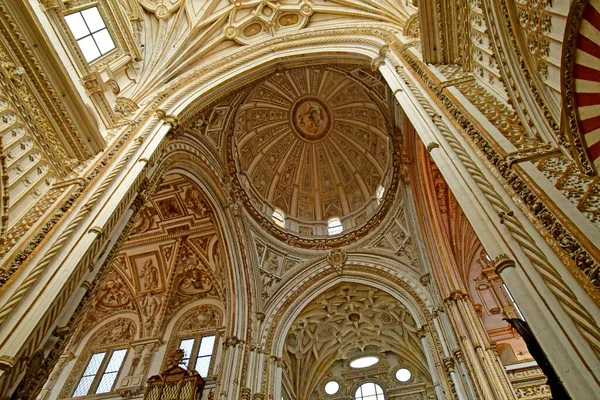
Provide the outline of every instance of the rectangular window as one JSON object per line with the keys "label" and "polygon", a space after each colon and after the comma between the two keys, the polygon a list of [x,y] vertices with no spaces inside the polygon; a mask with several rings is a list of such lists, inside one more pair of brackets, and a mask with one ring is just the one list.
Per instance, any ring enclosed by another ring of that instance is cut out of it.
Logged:
{"label": "rectangular window", "polygon": [[74,397],[83,396],[87,395],[100,368],[104,359],[106,352],[93,354],[75,391],[73,395]]}
{"label": "rectangular window", "polygon": [[107,351],[92,354],[84,372],[73,394],[73,397],[85,396],[91,393],[107,393],[112,391],[116,380],[124,361],[128,349],[118,349],[111,352]]}
{"label": "rectangular window", "polygon": [[67,15],[66,14],[65,19],[87,62],[90,62],[96,59],[114,49],[115,45],[99,12],[97,7],[92,7],[81,11]]}
{"label": "rectangular window", "polygon": [[207,335],[199,338],[198,340],[193,338],[183,339],[180,342],[179,348],[184,351],[184,357],[180,365],[182,367],[188,369],[192,364],[195,370],[204,378],[208,376],[210,369],[213,352],[216,340],[216,335]]}
{"label": "rectangular window", "polygon": [[187,339],[181,340],[179,348],[184,351],[184,357],[181,363],[180,362],[180,366],[187,369],[189,365],[189,362],[191,357],[195,339],[191,338],[193,339]]}
{"label": "rectangular window", "polygon": [[106,393],[111,392],[125,357],[126,349],[121,349],[113,352],[109,362],[103,374],[95,394]]}
{"label": "rectangular window", "polygon": [[206,378],[208,375],[211,360],[216,337],[214,335],[202,337],[199,348],[195,366],[195,370],[199,373],[201,377]]}

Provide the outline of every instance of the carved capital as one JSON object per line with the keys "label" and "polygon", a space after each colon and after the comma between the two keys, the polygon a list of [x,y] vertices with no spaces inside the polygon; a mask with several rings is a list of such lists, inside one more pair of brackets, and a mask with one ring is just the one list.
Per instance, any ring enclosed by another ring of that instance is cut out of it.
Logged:
{"label": "carved capital", "polygon": [[251,400],[251,389],[246,387],[245,387],[241,389],[241,393],[240,400]]}
{"label": "carved capital", "polygon": [[461,350],[457,348],[453,350],[453,354],[456,359],[459,363],[464,363],[464,358],[463,354]]}
{"label": "carved capital", "polygon": [[493,260],[492,259],[492,264],[495,270],[496,274],[501,275],[502,272],[507,268],[512,267],[516,267],[516,266],[515,262],[506,255],[505,254],[501,254]]}
{"label": "carved capital", "polygon": [[430,153],[433,149],[438,148],[440,147],[438,143],[436,142],[430,142],[426,147],[427,152]]}
{"label": "carved capital", "polygon": [[454,359],[451,357],[446,357],[442,359],[444,366],[448,373],[452,373],[455,372],[455,366]]}
{"label": "carved capital", "polygon": [[461,290],[455,290],[444,300],[446,303],[457,302],[464,299],[468,299],[468,294],[467,294]]}
{"label": "carved capital", "polygon": [[241,341],[237,336],[232,336],[234,335],[230,336],[227,336],[224,342],[223,346],[227,348],[228,347],[234,347],[238,345]]}

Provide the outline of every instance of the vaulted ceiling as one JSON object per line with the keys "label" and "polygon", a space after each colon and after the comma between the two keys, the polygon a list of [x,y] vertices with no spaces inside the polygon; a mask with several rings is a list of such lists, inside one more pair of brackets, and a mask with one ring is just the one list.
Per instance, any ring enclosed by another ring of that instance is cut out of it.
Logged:
{"label": "vaulted ceiling", "polygon": [[359,83],[338,71],[317,66],[309,68],[295,68],[274,74],[254,87],[239,108],[235,118],[234,143],[239,158],[238,167],[251,197],[260,209],[279,208],[290,218],[306,226],[316,222],[326,222],[329,217],[355,216],[357,224],[367,219],[380,205],[375,193],[380,185],[384,187],[389,180],[391,160],[390,141],[384,116],[379,108]]}

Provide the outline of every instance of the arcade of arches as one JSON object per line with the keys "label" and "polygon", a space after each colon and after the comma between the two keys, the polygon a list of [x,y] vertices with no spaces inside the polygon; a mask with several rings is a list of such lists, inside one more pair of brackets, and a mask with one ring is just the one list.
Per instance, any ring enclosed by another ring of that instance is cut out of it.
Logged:
{"label": "arcade of arches", "polygon": [[600,0],[167,0],[3,0],[0,9],[0,399],[143,399],[148,378],[178,364],[204,378],[203,399],[225,400],[594,399],[600,392]]}

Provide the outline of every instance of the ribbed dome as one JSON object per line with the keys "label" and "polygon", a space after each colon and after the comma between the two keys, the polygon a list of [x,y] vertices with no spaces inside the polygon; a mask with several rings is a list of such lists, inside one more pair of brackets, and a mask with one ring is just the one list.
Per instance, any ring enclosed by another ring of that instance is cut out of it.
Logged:
{"label": "ribbed dome", "polygon": [[238,110],[235,122],[234,147],[237,154],[240,180],[255,206],[267,215],[277,208],[285,213],[287,229],[307,235],[326,235],[326,222],[331,217],[340,217],[345,229],[361,224],[376,211],[379,204],[376,193],[379,186],[384,186],[391,169],[391,151],[384,118],[377,105],[371,100],[357,81],[342,73],[322,67],[289,69],[273,75],[258,84],[249,94]]}

